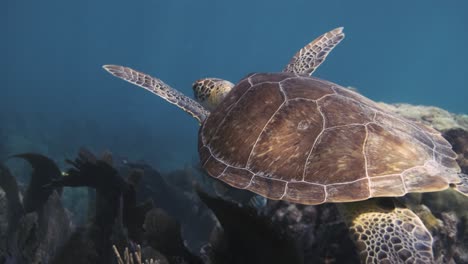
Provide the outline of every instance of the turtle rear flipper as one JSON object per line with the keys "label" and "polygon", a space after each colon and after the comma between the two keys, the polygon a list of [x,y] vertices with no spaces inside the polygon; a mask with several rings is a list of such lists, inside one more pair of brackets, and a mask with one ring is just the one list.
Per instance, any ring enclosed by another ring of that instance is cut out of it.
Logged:
{"label": "turtle rear flipper", "polygon": [[361,259],[362,263],[434,263],[432,247],[433,238],[418,216],[408,209],[396,206],[392,208],[385,207],[378,203],[378,199],[366,200],[368,201],[341,204],[339,207],[347,223]]}
{"label": "turtle rear flipper", "polygon": [[324,62],[329,53],[343,40],[345,36],[343,32],[343,27],[339,27],[328,32],[320,36],[307,45],[297,52],[283,71],[293,73],[304,75],[310,75],[317,69],[320,64]]}
{"label": "turtle rear flipper", "polygon": [[208,117],[209,113],[204,107],[194,100],[188,97],[166,84],[161,80],[144,73],[134,70],[130,68],[116,65],[104,65],[103,68],[113,75],[126,81],[141,87],[159,96],[169,102],[177,106],[194,117],[201,123]]}

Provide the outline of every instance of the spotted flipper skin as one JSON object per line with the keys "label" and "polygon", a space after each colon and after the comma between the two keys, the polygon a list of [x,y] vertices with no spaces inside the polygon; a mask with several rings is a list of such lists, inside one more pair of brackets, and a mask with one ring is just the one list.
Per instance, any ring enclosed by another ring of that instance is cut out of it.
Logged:
{"label": "spotted flipper skin", "polygon": [[181,93],[160,80],[149,75],[126,67],[114,65],[104,65],[103,68],[110,73],[115,76],[145,89],[159,96],[172,104],[177,106],[194,117],[201,123],[209,116],[210,112],[197,102]]}
{"label": "spotted flipper skin", "polygon": [[345,36],[343,32],[343,27],[339,27],[324,34],[320,36],[307,45],[297,52],[283,71],[288,72],[294,73],[302,75],[310,75],[323,63],[330,52],[343,40]]}
{"label": "spotted flipper skin", "polygon": [[339,208],[347,223],[352,237],[355,243],[362,263],[385,263],[389,264],[394,263],[434,263],[432,247],[433,238],[419,217],[409,209],[400,207],[386,208],[380,206],[376,198],[361,202],[340,204]]}

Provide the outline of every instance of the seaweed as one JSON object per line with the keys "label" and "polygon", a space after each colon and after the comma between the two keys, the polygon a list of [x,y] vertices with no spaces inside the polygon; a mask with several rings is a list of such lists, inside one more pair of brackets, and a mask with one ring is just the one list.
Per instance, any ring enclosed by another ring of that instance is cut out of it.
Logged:
{"label": "seaweed", "polygon": [[171,263],[176,263],[181,259],[193,264],[203,263],[201,259],[193,254],[185,247],[181,232],[181,228],[179,223],[162,209],[160,208],[154,208],[146,216],[144,225],[145,233],[145,239],[148,245],[165,255]]}
{"label": "seaweed", "polygon": [[[140,189],[145,190],[143,183],[145,171],[137,166],[128,166],[124,169],[118,169],[112,165],[112,156],[108,153],[99,159],[86,149],[81,149],[76,160],[66,160],[72,167],[67,170],[66,176],[52,180],[48,187],[87,187],[95,190],[95,203],[89,207],[94,208],[95,212],[88,226],[73,235],[71,239],[64,248],[63,252],[74,251],[78,245],[84,244],[93,245],[91,248],[87,247],[87,253],[79,259],[100,263],[111,263],[113,258],[112,247],[122,248],[129,243],[145,243],[162,253],[172,263],[183,261],[190,263],[202,263],[200,258],[192,254],[185,246],[182,238],[180,226],[176,220],[160,209],[154,209],[153,201],[147,197],[160,192],[174,198],[174,191],[164,181],[161,177],[155,177],[158,184],[152,185],[159,189],[157,193],[146,189],[146,195],[141,195]],[[67,259],[67,254],[63,253],[56,260],[55,264]],[[128,177],[123,177],[121,171],[128,170]],[[155,196],[163,201],[168,199],[160,195]],[[147,166],[146,171],[158,172]],[[144,202],[138,203],[144,198]],[[88,193],[94,196],[93,192]]]}
{"label": "seaweed", "polygon": [[115,231],[114,228],[120,229],[118,227],[120,213],[121,199],[124,193],[129,191],[131,187],[118,173],[111,165],[108,160],[102,159],[98,159],[90,152],[85,149],[81,149],[76,160],[66,160],[72,166],[67,172],[66,176],[50,181],[49,186],[56,187],[88,187],[96,190],[95,217],[89,230],[88,235],[95,245],[97,256],[97,261],[104,263],[110,263],[112,256],[111,248],[112,244],[111,237],[116,233],[123,233],[122,229]]}
{"label": "seaweed", "polygon": [[25,213],[29,213],[35,211],[40,210],[54,190],[53,188],[43,188],[52,181],[61,178],[61,173],[55,162],[48,158],[42,155],[33,153],[25,153],[12,156],[12,157],[21,158],[27,161],[31,165],[33,169],[30,182],[28,186],[23,201]]}
{"label": "seaweed", "polygon": [[[176,219],[180,224],[182,229],[187,231],[184,238],[189,241],[188,246],[192,251],[198,251],[208,238],[212,228],[215,223],[211,216],[210,211],[197,197],[193,192],[192,179],[193,174],[188,169],[182,170],[178,170],[171,172],[166,175],[163,175],[149,165],[143,162],[135,163],[131,162],[127,162],[121,170],[124,171],[130,169],[135,170],[139,170],[145,175],[141,179],[137,195],[137,200],[144,201],[151,197],[155,207],[163,210]],[[170,184],[172,178],[184,179],[186,186],[182,189]]]}
{"label": "seaweed", "polygon": [[18,229],[19,221],[25,215],[24,210],[22,202],[20,200],[18,185],[16,180],[10,172],[7,167],[0,163],[0,187],[5,191],[7,203],[7,218],[8,226],[6,234],[6,244],[7,248],[5,253],[10,256],[16,256],[18,253],[16,242],[16,232]]}
{"label": "seaweed", "polygon": [[37,154],[28,153],[14,156],[26,159],[33,167],[33,172],[22,203],[19,198],[20,194],[16,180],[5,166],[0,165],[1,182],[1,186],[5,191],[7,197],[8,205],[9,224],[7,234],[7,251],[4,257],[6,262],[21,263],[48,263],[60,249],[68,238],[70,231],[71,224],[67,214],[61,203],[60,194],[57,190],[44,188],[42,187],[48,181],[56,177],[58,170],[53,161],[41,155]]}

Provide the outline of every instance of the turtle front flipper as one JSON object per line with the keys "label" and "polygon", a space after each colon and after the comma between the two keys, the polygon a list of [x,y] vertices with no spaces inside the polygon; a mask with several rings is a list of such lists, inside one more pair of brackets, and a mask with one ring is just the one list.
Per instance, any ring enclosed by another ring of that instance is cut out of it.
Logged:
{"label": "turtle front flipper", "polygon": [[284,72],[289,72],[304,75],[310,75],[323,63],[330,52],[343,40],[345,36],[343,32],[343,27],[339,27],[328,32],[320,36],[307,45],[297,52],[283,71]]}
{"label": "turtle front flipper", "polygon": [[162,80],[155,78],[147,74],[126,67],[114,65],[104,65],[103,68],[113,75],[126,81],[141,87],[159,96],[172,104],[177,106],[194,117],[201,123],[209,116],[210,112],[197,102],[181,93],[163,82]]}
{"label": "turtle front flipper", "polygon": [[356,245],[362,263],[434,263],[432,248],[433,238],[419,217],[410,210],[406,208],[399,207],[384,205],[380,203],[381,199],[372,199],[366,201],[340,204],[339,208],[350,230],[351,235]]}

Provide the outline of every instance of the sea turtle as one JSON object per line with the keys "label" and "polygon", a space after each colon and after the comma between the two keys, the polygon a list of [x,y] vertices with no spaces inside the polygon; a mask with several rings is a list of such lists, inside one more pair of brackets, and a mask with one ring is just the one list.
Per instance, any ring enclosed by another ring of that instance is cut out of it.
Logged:
{"label": "sea turtle", "polygon": [[309,76],[325,59],[328,54],[345,36],[341,28],[337,28],[319,37],[297,52],[282,72],[250,74],[234,85],[227,81],[213,78],[202,79],[194,83],[195,96],[201,104],[177,91],[158,79],[126,67],[105,64],[105,69],[113,75],[144,88],[174,104],[190,114],[200,122],[198,149],[202,166],[209,175],[240,189],[246,189],[268,198],[312,205],[328,202],[337,203],[350,229],[363,263],[428,263],[433,261],[432,237],[418,216],[406,208],[379,202],[384,198],[366,200],[373,197],[399,197],[411,192],[427,192],[444,190],[450,187],[468,196],[468,176],[461,173],[450,145],[436,130],[411,121],[383,109],[370,99],[334,83]]}

